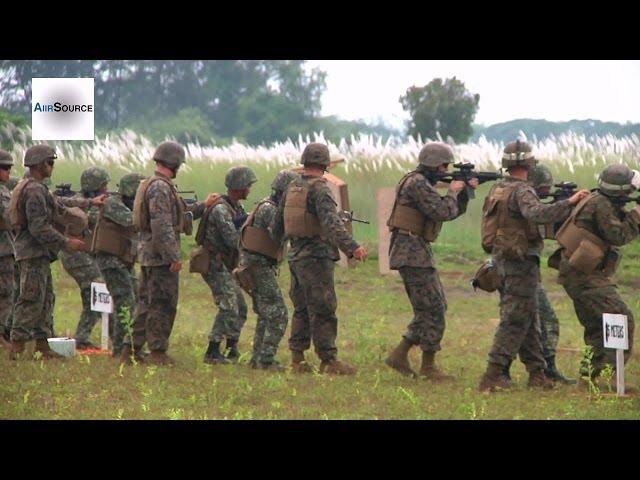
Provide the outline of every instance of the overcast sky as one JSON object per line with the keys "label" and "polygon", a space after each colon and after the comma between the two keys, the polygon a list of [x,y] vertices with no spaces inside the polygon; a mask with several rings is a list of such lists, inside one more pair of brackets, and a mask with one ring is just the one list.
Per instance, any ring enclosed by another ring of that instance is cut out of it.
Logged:
{"label": "overcast sky", "polygon": [[561,121],[590,118],[605,121],[640,122],[640,61],[479,61],[456,61],[356,60],[311,60],[308,67],[319,67],[327,73],[327,88],[322,98],[322,115],[335,115],[348,120],[363,119],[371,123],[380,119],[390,126],[400,129],[408,116],[399,104],[399,97],[412,85],[424,86],[435,77],[448,78],[455,76],[464,82],[469,91],[480,94],[479,109],[474,122],[488,125],[518,118],[529,118]]}

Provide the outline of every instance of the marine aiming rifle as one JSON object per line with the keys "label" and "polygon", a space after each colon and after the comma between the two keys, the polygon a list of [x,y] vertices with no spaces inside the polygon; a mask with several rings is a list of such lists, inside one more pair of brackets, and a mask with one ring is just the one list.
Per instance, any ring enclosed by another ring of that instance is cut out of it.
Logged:
{"label": "marine aiming rifle", "polygon": [[575,194],[579,186],[574,182],[564,181],[559,183],[554,184],[555,190],[551,192],[544,194],[539,194],[539,198],[542,199],[552,198],[552,201],[547,203],[555,203],[559,201],[565,200],[569,198]]}
{"label": "marine aiming rifle", "polygon": [[430,172],[429,176],[435,180],[446,183],[450,183],[453,181],[461,181],[465,183],[465,190],[469,199],[475,198],[474,188],[470,187],[469,183],[473,178],[477,178],[479,185],[488,181],[496,181],[504,176],[498,172],[481,172],[475,171],[475,165],[469,162],[459,162],[454,164],[454,168],[458,169],[457,171],[447,172]]}

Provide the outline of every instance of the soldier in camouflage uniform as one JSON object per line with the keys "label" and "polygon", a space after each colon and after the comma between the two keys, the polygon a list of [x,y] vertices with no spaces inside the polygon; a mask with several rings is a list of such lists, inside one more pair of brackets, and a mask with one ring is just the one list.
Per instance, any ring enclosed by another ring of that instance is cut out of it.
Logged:
{"label": "soldier in camouflage uniform", "polygon": [[[124,176],[120,179],[118,191],[121,195],[110,195],[100,213],[92,247],[96,262],[105,281],[114,305],[114,321],[112,337],[113,349],[112,355],[118,358],[121,354],[124,337],[128,330],[132,329],[136,299],[137,283],[134,266],[137,247],[137,237],[133,224],[133,205],[137,189],[141,181],[145,179],[142,174],[132,173]],[[130,335],[128,341],[129,345],[131,341]],[[142,359],[139,353],[138,360]]]}
{"label": "soldier in camouflage uniform", "polygon": [[[43,182],[46,178],[50,177],[57,157],[54,149],[46,145],[36,145],[25,151],[24,164],[30,171],[30,178],[23,179],[13,191],[10,212],[12,225],[17,234],[15,241],[16,260],[20,263],[20,295],[15,308],[14,321],[11,332],[11,359],[16,359],[24,352],[26,342],[36,339],[36,352],[40,352],[44,358],[57,358],[61,357],[48,347],[47,337],[52,335],[51,326],[47,323],[51,320],[54,301],[50,264],[57,259],[57,252],[63,248],[76,251],[87,248],[81,239],[65,236],[53,227],[55,200]],[[105,199],[101,197],[92,202],[97,205]]]}
{"label": "soldier in camouflage uniform", "polygon": [[141,277],[134,319],[132,345],[130,340],[125,338],[121,355],[121,362],[130,363],[133,356],[139,357],[146,340],[151,354],[144,360],[159,365],[168,365],[176,363],[166,352],[169,346],[169,339],[176,316],[179,290],[179,273],[182,267],[180,244],[180,233],[189,232],[186,221],[189,214],[194,218],[200,218],[206,206],[212,204],[211,196],[204,202],[196,202],[187,208],[171,179],[175,178],[181,165],[185,162],[185,149],[180,145],[171,141],[161,143],[154,152],[153,159],[156,163],[155,174],[140,184],[134,204],[133,215],[134,225],[140,233],[138,248],[138,258],[141,265]]}
{"label": "soldier in camouflage uniform", "polygon": [[[541,280],[537,290],[538,314],[540,319],[541,329],[541,337],[543,348],[543,353],[546,362],[545,375],[555,381],[566,384],[576,384],[575,379],[565,377],[557,368],[555,360],[559,338],[559,321],[545,290]],[[529,175],[529,180],[536,192],[536,194],[540,196],[549,194],[554,183],[552,173],[546,166],[538,164],[532,170]],[[504,375],[510,379],[510,363],[504,367]],[[548,230],[553,231],[554,225],[550,225]]]}
{"label": "soldier in camouflage uniform", "polygon": [[[242,328],[247,318],[247,305],[241,290],[231,273],[238,264],[239,229],[248,216],[239,201],[248,198],[252,184],[258,181],[253,171],[247,167],[239,166],[230,169],[225,176],[226,195],[222,195],[205,213],[197,235],[211,255],[210,269],[201,275],[211,290],[214,301],[218,309],[209,337],[209,345],[204,357],[206,363],[228,363],[236,360],[241,356],[237,347]],[[226,359],[220,351],[220,344],[225,337],[228,352]]]}
{"label": "soldier in camouflage uniform", "polygon": [[323,176],[330,163],[330,154],[327,146],[319,143],[310,143],[304,149],[301,160],[304,167],[301,175],[290,183],[284,194],[270,228],[271,238],[279,245],[287,237],[291,243],[288,256],[291,279],[290,295],[294,308],[289,346],[292,353],[292,367],[294,372],[312,372],[313,368],[305,361],[304,352],[314,343],[315,351],[321,360],[320,373],[337,374],[355,374],[355,368],[338,360],[336,343],[338,319],[335,314],[337,303],[334,287],[334,275],[335,263],[339,258],[338,248],[350,258],[365,260],[368,252],[352,238],[336,209],[337,204]]}
{"label": "soldier in camouflage uniform", "polygon": [[[612,279],[613,274],[621,257],[618,247],[625,245],[638,237],[640,221],[640,205],[629,211],[624,209],[624,199],[632,192],[640,188],[640,173],[631,171],[626,165],[618,164],[605,167],[599,178],[599,190],[590,194],[574,211],[573,223],[582,237],[595,236],[594,240],[599,239],[604,250],[604,258],[592,271],[587,272],[573,266],[569,261],[570,256],[562,240],[561,231],[558,232],[558,240],[562,247],[558,281],[564,288],[573,301],[576,314],[584,330],[584,338],[586,345],[591,346],[593,354],[590,365],[584,359],[580,372],[582,377],[596,378],[608,364],[616,368],[616,350],[604,348],[602,317],[603,313],[622,314],[627,316],[628,324],[629,349],[624,352],[625,363],[631,358],[634,334],[634,319],[632,311],[621,298]],[[563,227],[568,226],[569,220]]]}
{"label": "soldier in camouflage uniform", "polygon": [[[386,364],[405,375],[415,376],[408,359],[408,354],[412,346],[419,345],[422,351],[421,376],[437,381],[452,379],[435,365],[435,355],[439,350],[445,327],[446,298],[436,269],[430,242],[435,241],[444,221],[451,221],[463,214],[466,210],[469,198],[464,190],[464,182],[452,181],[446,196],[441,197],[435,187],[437,180],[428,174],[432,172],[445,173],[454,158],[453,149],[444,143],[433,142],[425,145],[420,152],[418,168],[404,176],[398,185],[394,207],[388,223],[391,230],[390,269],[399,270],[414,313],[414,317],[401,341],[386,360]],[[476,178],[469,185],[475,189],[478,183]]]}
{"label": "soldier in camouflage uniform", "polygon": [[[75,334],[76,344],[76,349],[81,350],[99,348],[90,341],[92,330],[101,317],[100,313],[91,311],[91,282],[103,282],[100,270],[94,258],[86,251],[69,252],[61,251],[60,258],[64,269],[76,282],[80,290],[82,309]],[[81,173],[81,191],[69,199],[65,200],[67,204],[76,200],[91,199],[106,192],[110,176],[105,169],[98,167],[90,167]],[[90,207],[87,212],[89,223],[89,230],[84,242],[90,245],[92,233],[95,228],[99,211],[97,207]]]}
{"label": "soldier in camouflage uniform", "polygon": [[285,369],[275,359],[276,352],[287,327],[288,313],[277,279],[278,273],[278,265],[282,258],[283,249],[269,237],[268,228],[274,217],[283,194],[290,182],[298,176],[295,172],[286,170],[279,172],[271,184],[273,192],[271,196],[260,201],[249,217],[241,232],[239,271],[247,278],[246,282],[251,293],[254,310],[258,317],[253,344],[253,355],[250,363],[253,368],[270,369],[281,371]]}
{"label": "soldier in camouflage uniform", "polygon": [[13,161],[10,153],[0,149],[0,345],[6,348],[11,348],[10,338],[15,292],[15,262],[13,233],[12,235],[8,209],[10,201],[11,194],[7,186]]}
{"label": "soldier in camouflage uniform", "polygon": [[543,373],[546,366],[543,354],[537,303],[537,294],[540,277],[539,261],[543,244],[537,225],[555,223],[566,219],[571,211],[571,207],[588,194],[588,190],[581,190],[568,199],[552,204],[543,204],[527,181],[530,170],[537,162],[528,143],[517,141],[505,145],[501,165],[508,170],[509,175],[495,184],[485,199],[482,230],[483,248],[492,253],[494,263],[501,278],[500,297],[500,320],[489,355],[488,367],[479,384],[479,391],[492,391],[510,388],[512,384],[503,373],[505,367],[519,354],[529,373],[528,385],[532,387],[553,388],[553,382]]}

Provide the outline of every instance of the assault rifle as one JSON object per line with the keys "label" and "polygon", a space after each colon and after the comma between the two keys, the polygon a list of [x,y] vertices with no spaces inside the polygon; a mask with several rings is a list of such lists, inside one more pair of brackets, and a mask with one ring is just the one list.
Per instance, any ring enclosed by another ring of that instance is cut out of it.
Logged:
{"label": "assault rifle", "polygon": [[193,205],[198,202],[198,198],[196,192],[192,190],[193,191],[177,191],[178,194],[193,194],[193,198],[183,198],[184,202],[188,205]]}
{"label": "assault rifle", "polygon": [[109,191],[99,192],[81,192],[75,191],[71,189],[72,183],[62,183],[64,184],[55,185],[55,189],[52,195],[59,197],[71,197],[79,193],[83,194],[87,198],[93,198],[103,194],[112,195],[122,195],[118,192]]}
{"label": "assault rifle", "polygon": [[636,202],[637,205],[640,205],[640,196],[634,197],[623,196],[619,197],[609,197],[612,202],[613,203],[621,207],[627,204],[627,203]]}
{"label": "assault rifle", "polygon": [[553,185],[557,188],[555,191],[544,194],[539,194],[539,198],[542,199],[552,198],[553,199],[550,203],[554,203],[560,201],[565,200],[571,197],[577,191],[578,187],[575,182],[564,181]]}
{"label": "assault rifle", "polygon": [[338,214],[343,221],[346,222],[356,222],[366,224],[370,224],[370,222],[365,220],[359,219],[354,217],[353,212],[354,211],[341,210]]}
{"label": "assault rifle", "polygon": [[458,169],[457,171],[449,172],[430,172],[429,176],[435,180],[446,183],[450,183],[453,181],[463,181],[466,185],[465,190],[469,199],[475,198],[474,189],[468,185],[470,180],[474,178],[478,179],[478,183],[481,184],[490,181],[495,181],[503,177],[501,173],[495,172],[481,172],[475,171],[475,165],[469,162],[460,162],[454,164],[454,168]]}

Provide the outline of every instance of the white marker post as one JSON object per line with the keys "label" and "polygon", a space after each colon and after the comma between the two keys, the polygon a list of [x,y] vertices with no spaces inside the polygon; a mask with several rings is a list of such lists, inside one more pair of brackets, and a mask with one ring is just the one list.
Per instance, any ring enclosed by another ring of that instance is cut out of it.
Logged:
{"label": "white marker post", "polygon": [[624,351],[629,348],[628,341],[628,324],[627,315],[603,313],[603,329],[604,347],[609,348],[616,349],[616,362],[617,396],[624,396],[625,392],[624,377]]}
{"label": "white marker post", "polygon": [[113,306],[112,299],[106,286],[107,285],[103,283],[91,282],[91,310],[103,313],[102,314],[101,348],[108,351],[109,329],[109,315],[113,310]]}

